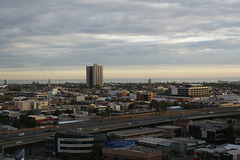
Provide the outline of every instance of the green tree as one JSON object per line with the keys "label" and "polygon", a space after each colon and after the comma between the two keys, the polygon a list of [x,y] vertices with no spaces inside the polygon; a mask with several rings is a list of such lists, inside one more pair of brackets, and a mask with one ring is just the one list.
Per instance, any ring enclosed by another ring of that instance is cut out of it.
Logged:
{"label": "green tree", "polygon": [[37,126],[37,121],[34,119],[29,119],[27,125],[28,127],[33,128]]}
{"label": "green tree", "polygon": [[20,120],[22,124],[27,124],[28,119],[28,115],[20,115]]}
{"label": "green tree", "polygon": [[59,124],[56,120],[55,122],[54,120],[53,125],[59,125]]}
{"label": "green tree", "polygon": [[36,126],[37,124],[36,120],[28,117],[28,115],[21,115],[20,117],[20,121],[22,124],[23,125],[26,127],[31,127],[31,128]]}
{"label": "green tree", "polygon": [[2,115],[0,118],[3,124],[9,125],[8,124],[10,123],[10,119],[8,115]]}
{"label": "green tree", "polygon": [[17,119],[13,121],[13,126],[19,129],[20,128],[22,127],[22,124],[20,120],[18,119]]}
{"label": "green tree", "polygon": [[155,100],[152,100],[149,105],[149,107],[154,108],[159,108],[159,102]]}
{"label": "green tree", "polygon": [[128,108],[130,110],[131,110],[135,109],[135,105],[133,103],[129,105]]}
{"label": "green tree", "polygon": [[27,111],[27,115],[35,115],[35,114],[32,110],[28,110],[30,111]]}
{"label": "green tree", "polygon": [[112,134],[107,135],[107,140],[116,140],[117,138],[117,137],[114,133],[110,133]]}
{"label": "green tree", "polygon": [[108,116],[109,115],[111,110],[109,109],[111,108],[105,108],[105,112]]}
{"label": "green tree", "polygon": [[235,142],[235,133],[234,129],[232,125],[231,125],[225,129],[224,133],[226,140],[227,144],[228,143],[234,144]]}
{"label": "green tree", "polygon": [[59,110],[55,110],[54,115],[57,116],[61,115],[61,111]]}
{"label": "green tree", "polygon": [[92,150],[90,154],[91,155],[91,159],[98,160],[102,160],[103,158],[102,152],[103,144],[96,143],[96,145],[95,143],[92,147]]}
{"label": "green tree", "polygon": [[126,98],[125,102],[132,102],[130,98]]}
{"label": "green tree", "polygon": [[61,155],[61,160],[71,160],[72,157],[70,153],[66,152],[62,152]]}
{"label": "green tree", "polygon": [[212,157],[211,153],[204,151],[200,153],[199,157],[203,160],[210,160]]}
{"label": "green tree", "polygon": [[72,114],[73,112],[73,110],[68,109],[63,112],[65,113]]}

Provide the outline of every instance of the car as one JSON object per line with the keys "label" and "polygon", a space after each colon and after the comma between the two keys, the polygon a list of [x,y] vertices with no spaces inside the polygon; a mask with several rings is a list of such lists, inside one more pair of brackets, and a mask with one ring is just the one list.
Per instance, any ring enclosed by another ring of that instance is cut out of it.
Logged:
{"label": "car", "polygon": [[20,137],[25,136],[25,133],[19,133],[18,136]]}
{"label": "car", "polygon": [[99,131],[99,129],[98,128],[94,128],[93,131]]}
{"label": "car", "polygon": [[207,113],[211,114],[215,114],[214,113],[213,111],[211,111]]}
{"label": "car", "polygon": [[20,144],[24,142],[22,141],[17,141],[16,144]]}
{"label": "car", "polygon": [[125,124],[130,125],[133,124],[131,123],[133,122],[129,122]]}

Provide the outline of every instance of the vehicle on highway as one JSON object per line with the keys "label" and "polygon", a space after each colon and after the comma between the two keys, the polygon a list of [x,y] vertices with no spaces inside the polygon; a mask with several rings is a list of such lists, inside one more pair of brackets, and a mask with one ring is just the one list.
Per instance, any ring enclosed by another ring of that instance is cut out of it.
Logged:
{"label": "vehicle on highway", "polygon": [[40,126],[41,129],[47,128],[44,126]]}
{"label": "vehicle on highway", "polygon": [[24,142],[21,141],[17,141],[16,144],[20,144]]}
{"label": "vehicle on highway", "polygon": [[213,111],[211,111],[207,113],[211,114],[215,114],[214,113]]}
{"label": "vehicle on highway", "polygon": [[19,133],[18,136],[20,137],[25,136],[25,133]]}
{"label": "vehicle on highway", "polygon": [[98,128],[94,128],[93,131],[99,131],[99,129]]}
{"label": "vehicle on highway", "polygon": [[133,122],[129,122],[125,124],[130,125],[133,124],[131,123]]}

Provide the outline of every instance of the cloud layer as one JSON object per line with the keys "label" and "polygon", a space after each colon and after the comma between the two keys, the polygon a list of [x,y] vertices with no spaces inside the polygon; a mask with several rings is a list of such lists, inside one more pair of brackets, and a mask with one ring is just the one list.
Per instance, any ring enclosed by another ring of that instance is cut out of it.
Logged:
{"label": "cloud layer", "polygon": [[[158,66],[160,71],[161,66],[170,66],[178,68],[195,66],[207,68],[209,66],[218,66],[223,68],[226,66],[232,66],[237,70],[239,66],[240,36],[240,2],[236,0],[216,0],[210,1],[184,0],[180,2],[175,0],[170,1],[168,0],[118,0],[114,1],[110,0],[57,0],[43,0],[39,1],[25,0],[15,0],[7,1],[1,0],[0,11],[0,70],[2,73],[0,79],[15,73],[38,71],[46,72],[63,71],[84,70],[85,65],[90,65],[94,63],[98,63],[106,67],[110,73],[111,67],[119,68],[124,71],[124,66],[131,66],[133,70],[141,66]],[[234,71],[233,77],[240,76]],[[214,73],[224,77],[222,73]],[[109,73],[108,77],[113,78]]]}

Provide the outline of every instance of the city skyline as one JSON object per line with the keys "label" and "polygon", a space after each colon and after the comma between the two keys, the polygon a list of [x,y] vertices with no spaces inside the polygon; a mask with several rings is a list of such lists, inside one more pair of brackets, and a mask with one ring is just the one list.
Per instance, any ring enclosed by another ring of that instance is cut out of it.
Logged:
{"label": "city skyline", "polygon": [[0,79],[49,79],[86,79],[85,67],[94,63],[98,63],[104,66],[104,78],[109,79],[169,78],[225,78],[240,77],[239,70],[240,48],[239,44],[240,38],[239,31],[240,29],[239,12],[240,2],[236,1],[189,1],[185,0],[180,2],[176,1],[169,2],[164,0],[158,1],[153,0],[147,1],[137,0],[111,1],[107,0],[100,2],[95,0],[87,1],[62,0],[57,2],[44,0],[42,1],[15,0],[11,1],[1,1],[0,12],[1,12],[0,21]]}

